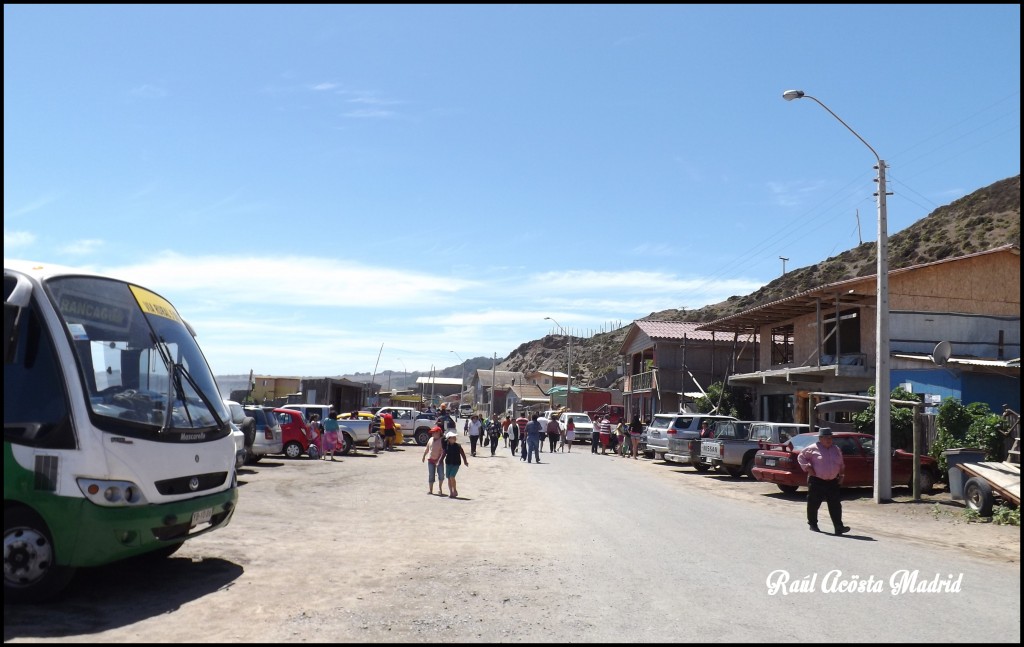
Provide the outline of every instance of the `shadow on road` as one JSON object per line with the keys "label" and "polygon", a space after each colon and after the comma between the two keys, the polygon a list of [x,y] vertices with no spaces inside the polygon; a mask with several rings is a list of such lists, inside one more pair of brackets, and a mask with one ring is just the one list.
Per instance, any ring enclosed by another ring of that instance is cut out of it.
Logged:
{"label": "shadow on road", "polygon": [[178,610],[183,605],[231,585],[244,571],[240,565],[221,559],[194,561],[189,558],[170,558],[162,559],[143,556],[101,567],[80,569],[69,587],[59,599],[46,604],[4,606],[4,642],[19,638],[54,639],[70,635],[89,635],[134,624],[146,619]]}

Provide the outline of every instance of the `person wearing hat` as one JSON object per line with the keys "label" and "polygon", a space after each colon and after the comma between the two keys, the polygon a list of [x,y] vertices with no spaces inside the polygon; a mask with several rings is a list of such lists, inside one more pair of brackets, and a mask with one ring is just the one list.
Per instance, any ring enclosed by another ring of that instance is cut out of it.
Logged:
{"label": "person wearing hat", "polygon": [[444,447],[445,451],[445,474],[448,480],[450,498],[457,498],[458,494],[457,489],[456,476],[462,463],[468,467],[468,460],[462,447],[458,444],[456,431],[448,431],[445,435],[446,443]]}
{"label": "person wearing hat", "polygon": [[444,496],[443,487],[445,475],[445,470],[443,461],[441,460],[444,454],[444,442],[441,437],[442,429],[435,425],[430,431],[430,437],[426,446],[421,462],[429,461],[428,470],[428,494],[433,494],[433,489],[435,478],[438,482],[438,494]]}
{"label": "person wearing hat", "polygon": [[826,502],[836,535],[841,535],[850,531],[850,527],[843,525],[840,487],[843,480],[845,464],[841,450],[833,444],[833,434],[829,428],[820,428],[818,435],[818,442],[809,445],[799,452],[797,459],[800,466],[808,474],[807,521],[811,531],[820,532],[817,521],[818,511],[823,500]]}

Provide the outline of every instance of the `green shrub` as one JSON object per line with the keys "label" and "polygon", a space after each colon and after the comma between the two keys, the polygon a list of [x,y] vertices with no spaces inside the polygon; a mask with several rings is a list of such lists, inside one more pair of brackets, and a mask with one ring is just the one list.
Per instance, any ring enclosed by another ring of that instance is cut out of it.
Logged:
{"label": "green shrub", "polygon": [[[1003,421],[1000,415],[989,413],[985,413],[976,418],[971,424],[965,440],[968,446],[980,448],[986,450],[986,460],[993,461],[1001,461],[1005,458],[1003,453],[1004,445],[1001,429]],[[988,409],[987,404],[984,409]]]}
{"label": "green shrub", "polygon": [[998,525],[1005,525],[1020,526],[1020,513],[1019,508],[1011,507],[1004,505],[999,505],[993,509],[992,522]]}
{"label": "green shrub", "polygon": [[963,516],[968,523],[980,523],[983,519],[977,511],[970,508],[966,508],[963,512]]}
{"label": "green shrub", "polygon": [[[901,405],[890,405],[890,429],[891,449],[901,449],[911,452],[913,445],[913,425],[914,411],[912,407]],[[853,419],[856,430],[863,433],[874,434],[875,418],[875,406],[872,402],[867,409],[854,415]],[[890,393],[890,399],[921,402],[921,396],[897,387]],[[875,395],[874,387],[869,387],[869,395]]]}
{"label": "green shrub", "polygon": [[948,398],[940,405],[937,417],[937,429],[936,438],[929,451],[930,455],[938,461],[940,472],[944,480],[948,478],[948,463],[942,452],[951,448],[978,448],[986,451],[986,460],[1003,461],[1003,436],[1001,430],[1003,423],[1001,416],[992,413],[987,403],[976,402],[965,406],[956,398]]}

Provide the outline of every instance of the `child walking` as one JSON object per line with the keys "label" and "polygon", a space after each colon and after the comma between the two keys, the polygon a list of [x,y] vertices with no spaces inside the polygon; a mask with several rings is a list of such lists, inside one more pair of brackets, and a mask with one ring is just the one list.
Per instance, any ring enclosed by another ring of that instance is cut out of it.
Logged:
{"label": "child walking", "polygon": [[449,490],[449,498],[458,498],[456,476],[460,467],[464,462],[468,468],[468,460],[464,451],[457,441],[457,432],[450,431],[445,434],[447,442],[445,446],[445,473],[448,480]]}

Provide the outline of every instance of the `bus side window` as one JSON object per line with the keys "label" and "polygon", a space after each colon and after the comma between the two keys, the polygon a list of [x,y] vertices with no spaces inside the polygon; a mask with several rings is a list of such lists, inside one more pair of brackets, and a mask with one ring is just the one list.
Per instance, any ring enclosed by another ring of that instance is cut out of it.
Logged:
{"label": "bus side window", "polygon": [[41,323],[33,303],[26,308],[27,320],[22,328],[14,361],[4,367],[4,439],[13,443],[55,449],[75,449],[76,443],[70,421],[63,377],[57,363],[51,336]]}

